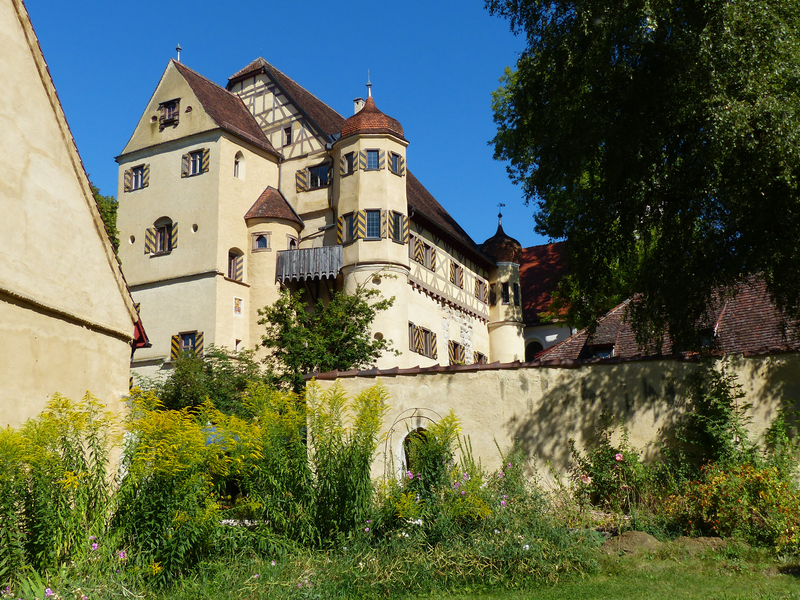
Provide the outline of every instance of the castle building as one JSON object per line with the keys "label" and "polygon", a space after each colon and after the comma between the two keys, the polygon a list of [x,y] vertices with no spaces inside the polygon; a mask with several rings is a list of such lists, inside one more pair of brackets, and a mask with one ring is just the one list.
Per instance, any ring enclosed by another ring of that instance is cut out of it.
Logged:
{"label": "castle building", "polygon": [[260,57],[230,78],[225,89],[171,59],[131,137],[119,158],[119,203],[120,257],[152,346],[138,351],[132,366],[138,374],[153,375],[170,364],[182,349],[200,352],[211,343],[234,351],[257,346],[262,333],[257,310],[276,301],[282,287],[302,291],[308,303],[361,286],[377,287],[384,297],[395,297],[394,306],[376,317],[372,335],[389,339],[401,355],[384,355],[375,366],[382,368],[519,361],[525,354],[519,266],[521,246],[501,231],[479,247],[408,169],[407,140],[400,122],[380,111],[371,95],[355,101],[354,114],[346,119]]}

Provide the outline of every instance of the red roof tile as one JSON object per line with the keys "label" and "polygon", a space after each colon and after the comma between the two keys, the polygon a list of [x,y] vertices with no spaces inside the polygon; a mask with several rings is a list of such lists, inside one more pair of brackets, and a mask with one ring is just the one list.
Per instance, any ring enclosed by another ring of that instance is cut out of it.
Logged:
{"label": "red roof tile", "polygon": [[[790,351],[800,351],[800,336],[796,324],[787,321],[771,301],[764,282],[752,280],[740,285],[735,294],[719,302],[710,312],[708,325],[714,330],[714,351],[725,354],[768,353]],[[596,332],[590,339],[586,330],[582,330],[559,344],[547,349],[538,356],[539,360],[585,358],[592,346],[614,345],[614,357],[624,359],[658,355],[655,348],[640,349],[636,343],[634,332],[624,317],[628,300],[613,309],[599,320]],[[661,349],[661,354],[669,354],[669,340],[665,340]]]}
{"label": "red roof tile", "polygon": [[385,133],[394,135],[404,139],[404,133],[401,124],[395,119],[381,112],[376,106],[373,98],[370,96],[359,112],[345,120],[341,132],[341,137],[344,138],[352,135],[366,133]]}
{"label": "red roof tile", "polygon": [[[539,323],[541,319],[539,315],[548,312],[560,279],[568,273],[563,253],[564,242],[557,242],[522,249],[522,255],[520,267],[520,276],[522,292],[523,321],[528,325]],[[559,311],[562,316],[566,314],[568,309],[564,308]]]}
{"label": "red roof tile", "polygon": [[240,98],[182,64],[174,60],[172,62],[190,86],[206,112],[219,127],[279,157],[280,155],[266,137],[253,116],[243,103]]}
{"label": "red roof tile", "polygon": [[287,201],[280,191],[270,186],[268,186],[245,215],[245,219],[258,218],[276,218],[291,221],[303,226],[303,221]]}

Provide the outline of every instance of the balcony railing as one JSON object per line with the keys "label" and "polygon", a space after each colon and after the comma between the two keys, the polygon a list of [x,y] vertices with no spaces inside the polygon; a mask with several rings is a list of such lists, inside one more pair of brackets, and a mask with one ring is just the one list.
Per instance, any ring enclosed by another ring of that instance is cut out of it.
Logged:
{"label": "balcony railing", "polygon": [[292,281],[306,281],[327,278],[336,278],[342,266],[343,261],[342,246],[335,245],[296,250],[281,251],[277,253],[277,263],[276,280],[281,282]]}

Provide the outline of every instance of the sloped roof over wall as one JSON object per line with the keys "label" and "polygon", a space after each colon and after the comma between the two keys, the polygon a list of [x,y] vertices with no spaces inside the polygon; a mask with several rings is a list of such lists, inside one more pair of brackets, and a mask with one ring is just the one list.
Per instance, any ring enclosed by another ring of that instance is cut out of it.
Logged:
{"label": "sloped roof over wall", "polygon": [[280,191],[270,186],[268,186],[245,215],[245,219],[266,218],[273,218],[282,219],[296,223],[302,228],[303,226],[303,221],[291,206]]}
{"label": "sloped roof over wall", "polygon": [[[709,329],[713,329],[714,351],[723,354],[756,354],[793,351],[800,351],[800,334],[796,326],[786,321],[772,302],[763,281],[750,281],[740,285],[736,295],[721,302],[710,311]],[[636,343],[634,332],[624,317],[628,300],[610,311],[599,320],[596,332],[590,340],[587,330],[582,330],[569,338],[539,354],[537,358],[543,361],[554,359],[577,359],[586,354],[584,350],[591,346],[614,346],[614,357],[623,359],[658,355],[657,348],[640,349]],[[669,353],[669,343],[666,339],[660,353],[665,355]]]}
{"label": "sloped roof over wall", "polygon": [[[553,300],[553,294],[556,290],[560,279],[567,273],[567,269],[563,254],[564,241],[523,248],[520,266],[520,276],[522,292],[523,321],[527,325],[537,324],[541,321],[540,314],[548,311]],[[560,314],[565,314],[567,309],[561,309]]]}
{"label": "sloped roof over wall", "polygon": [[190,86],[206,112],[220,128],[236,135],[277,156],[281,155],[272,145],[240,98],[194,71],[183,64],[173,60],[174,65]]}

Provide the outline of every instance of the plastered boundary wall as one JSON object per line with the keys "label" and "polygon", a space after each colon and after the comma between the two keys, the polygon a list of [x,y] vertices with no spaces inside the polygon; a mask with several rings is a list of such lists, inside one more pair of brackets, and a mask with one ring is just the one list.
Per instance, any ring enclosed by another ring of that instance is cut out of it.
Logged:
{"label": "plastered boundary wall", "polygon": [[[388,391],[390,408],[384,420],[385,442],[381,443],[373,467],[373,478],[400,472],[403,468],[403,440],[409,431],[447,414],[452,409],[460,421],[463,436],[469,436],[474,454],[488,470],[498,468],[500,459],[496,443],[505,453],[517,440],[542,478],[550,480],[551,464],[556,474],[565,475],[571,463],[568,439],[573,438],[580,449],[592,441],[606,413],[614,426],[626,425],[631,443],[649,459],[656,453],[656,443],[664,438],[686,408],[689,391],[686,376],[700,367],[700,363],[676,359],[642,360],[619,362],[612,360],[589,363],[574,362],[567,366],[505,364],[471,371],[455,370],[402,374],[346,373],[335,379],[329,374],[321,376],[317,382],[324,390],[337,383],[350,395],[355,395],[379,381]],[[725,368],[736,376],[746,395],[742,402],[751,403],[752,430],[759,436],[770,425],[783,400],[800,401],[800,353],[757,356],[733,356],[715,360],[714,368]]]}

